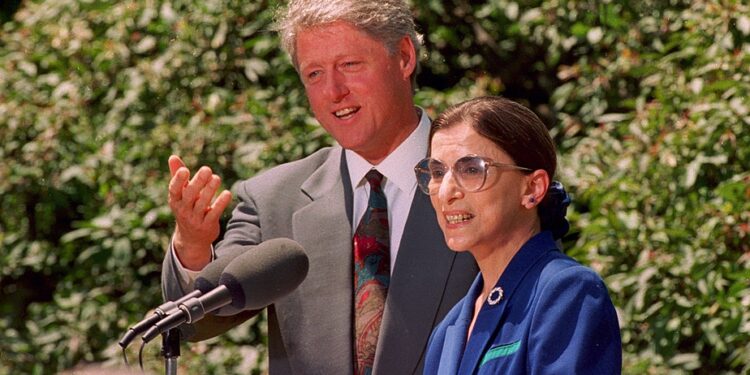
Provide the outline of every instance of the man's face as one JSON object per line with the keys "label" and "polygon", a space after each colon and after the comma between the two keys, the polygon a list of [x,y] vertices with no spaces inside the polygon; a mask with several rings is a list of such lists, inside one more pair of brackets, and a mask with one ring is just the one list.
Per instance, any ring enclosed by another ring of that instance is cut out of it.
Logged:
{"label": "man's face", "polygon": [[416,58],[411,40],[405,36],[394,53],[389,53],[384,44],[346,22],[338,21],[333,23],[301,30],[296,40],[298,69],[314,115],[322,125],[342,147],[353,150],[373,164],[377,164],[402,142],[416,126],[418,119],[413,105],[410,76],[415,68]]}

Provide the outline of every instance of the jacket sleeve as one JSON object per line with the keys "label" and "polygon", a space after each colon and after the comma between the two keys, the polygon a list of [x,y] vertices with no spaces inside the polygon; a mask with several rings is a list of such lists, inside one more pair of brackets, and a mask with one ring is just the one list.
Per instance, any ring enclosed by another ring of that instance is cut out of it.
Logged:
{"label": "jacket sleeve", "polygon": [[[233,211],[232,216],[228,224],[224,239],[216,246],[215,253],[217,258],[233,249],[237,251],[244,247],[249,248],[260,242],[261,236],[259,218],[252,198],[248,192],[247,184],[250,182],[246,181],[239,184],[238,195],[240,202]],[[194,324],[181,327],[182,336],[191,341],[200,341],[217,336],[255,316],[260,310],[244,311],[234,315],[224,317],[209,315]],[[165,301],[174,301],[188,293],[179,282],[178,276],[179,270],[170,244],[169,249],[166,253],[162,266],[162,293]]]}
{"label": "jacket sleeve", "polygon": [[528,370],[529,374],[621,374],[621,342],[617,315],[604,283],[598,275],[591,269],[578,265],[563,269],[548,277],[548,281],[541,284],[531,326]]}

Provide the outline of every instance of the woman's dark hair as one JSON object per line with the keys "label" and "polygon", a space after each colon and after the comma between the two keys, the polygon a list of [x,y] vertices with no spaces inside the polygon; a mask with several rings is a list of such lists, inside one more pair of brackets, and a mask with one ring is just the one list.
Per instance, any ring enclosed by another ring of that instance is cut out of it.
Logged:
{"label": "woman's dark hair", "polygon": [[430,141],[436,131],[464,123],[469,124],[477,133],[490,140],[510,156],[516,165],[534,170],[543,169],[548,173],[551,181],[554,177],[557,164],[555,147],[547,129],[538,117],[532,111],[520,104],[501,97],[485,96],[469,100],[449,108],[441,114],[432,124],[430,136]]}
{"label": "woman's dark hair", "polygon": [[[433,121],[430,133],[430,141],[436,132],[460,124],[468,124],[480,135],[490,140],[511,157],[516,165],[534,170],[541,169],[546,171],[551,181],[553,180],[557,166],[556,149],[547,129],[537,115],[523,105],[501,97],[485,96],[472,99],[448,108]],[[551,182],[549,189],[539,207],[539,215],[543,230],[551,230],[556,238],[562,237],[569,229],[565,213],[570,200],[559,182]]]}

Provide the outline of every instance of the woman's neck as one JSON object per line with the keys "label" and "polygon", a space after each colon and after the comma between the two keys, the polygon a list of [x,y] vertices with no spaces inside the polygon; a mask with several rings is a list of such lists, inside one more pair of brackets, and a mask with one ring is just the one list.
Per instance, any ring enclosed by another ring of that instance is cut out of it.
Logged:
{"label": "woman's neck", "polygon": [[475,259],[480,270],[483,280],[482,290],[474,303],[473,317],[467,332],[467,343],[470,338],[479,313],[490,293],[515,255],[526,242],[535,235],[540,232],[540,222],[537,218],[527,225],[522,226],[508,235],[501,238],[497,242],[486,248],[477,248],[469,251]]}
{"label": "woman's neck", "polygon": [[519,230],[513,235],[504,239],[501,243],[496,244],[494,248],[472,252],[475,258],[483,278],[483,287],[478,299],[482,301],[486,300],[490,292],[495,286],[500,278],[515,255],[526,242],[540,231],[538,223],[531,225],[525,230]]}

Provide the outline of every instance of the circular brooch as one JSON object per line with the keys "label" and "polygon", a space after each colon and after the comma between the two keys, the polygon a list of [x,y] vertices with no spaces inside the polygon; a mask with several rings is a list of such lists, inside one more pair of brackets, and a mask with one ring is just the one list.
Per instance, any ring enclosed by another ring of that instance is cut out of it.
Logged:
{"label": "circular brooch", "polygon": [[504,292],[502,288],[503,287],[496,287],[490,291],[487,301],[490,305],[496,305],[503,298]]}

